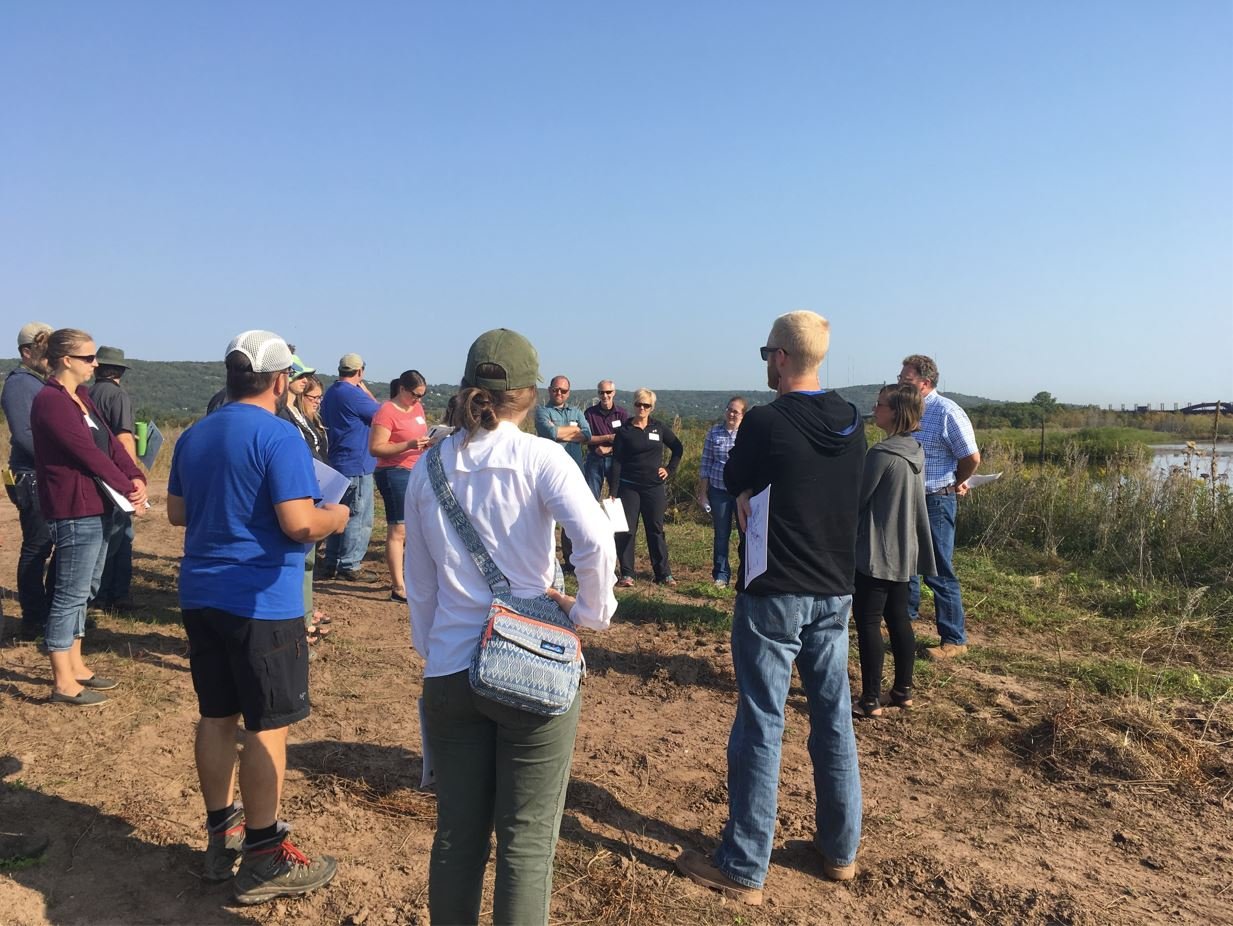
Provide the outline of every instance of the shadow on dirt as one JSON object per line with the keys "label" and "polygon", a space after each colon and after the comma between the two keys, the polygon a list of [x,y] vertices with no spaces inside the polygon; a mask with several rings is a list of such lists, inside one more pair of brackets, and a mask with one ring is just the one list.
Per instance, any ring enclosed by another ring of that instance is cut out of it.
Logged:
{"label": "shadow on dirt", "polygon": [[242,916],[222,907],[231,899],[230,883],[215,885],[198,878],[204,848],[179,842],[158,845],[135,837],[132,823],[89,806],[30,789],[18,776],[23,763],[12,755],[0,757],[0,819],[4,832],[48,838],[48,849],[38,858],[13,860],[0,867],[4,880],[42,895],[42,904],[28,896],[8,894],[2,919],[7,923],[44,919],[52,924],[170,922],[202,924],[257,924],[262,918]]}
{"label": "shadow on dirt", "polygon": [[404,748],[368,743],[322,740],[302,743],[289,743],[287,749],[287,766],[304,772],[309,778],[319,780],[343,779],[362,785],[372,794],[383,796],[402,790],[419,788],[423,766],[422,757]]}
{"label": "shadow on dirt", "polygon": [[603,675],[612,672],[639,678],[648,683],[660,682],[673,686],[672,693],[677,696],[686,696],[689,686],[703,686],[719,691],[736,691],[735,680],[730,671],[717,665],[708,658],[684,654],[667,654],[640,650],[632,652],[613,650],[588,640],[584,650],[589,674]]}

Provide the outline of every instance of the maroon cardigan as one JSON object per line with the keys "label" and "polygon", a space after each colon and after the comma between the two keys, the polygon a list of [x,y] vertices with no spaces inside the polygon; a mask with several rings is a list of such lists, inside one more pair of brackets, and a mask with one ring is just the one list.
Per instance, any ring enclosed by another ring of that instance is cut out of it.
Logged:
{"label": "maroon cardigan", "polygon": [[[53,376],[49,376],[42,390],[37,393],[31,406],[31,425],[35,454],[37,483],[42,516],[48,521],[101,515],[106,509],[96,476],[125,497],[132,491],[132,481],[146,478],[124,448],[109,431],[109,454],[103,453],[96,445],[80,409],[63,385]],[[90,411],[96,423],[106,431],[107,427],[83,386],[78,387],[77,396]]]}

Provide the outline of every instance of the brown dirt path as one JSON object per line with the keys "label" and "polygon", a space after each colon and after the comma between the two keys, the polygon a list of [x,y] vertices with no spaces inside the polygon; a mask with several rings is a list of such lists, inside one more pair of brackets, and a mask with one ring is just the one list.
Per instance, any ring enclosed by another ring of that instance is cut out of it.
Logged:
{"label": "brown dirt path", "polygon": [[[672,874],[670,861],[682,847],[711,847],[726,816],[725,749],[735,693],[726,641],[714,632],[618,621],[611,632],[586,637],[590,673],[557,864],[553,923],[871,924],[968,922],[990,924],[1233,923],[1233,827],[1227,795],[1181,791],[1159,782],[1051,774],[1032,758],[1033,739],[1058,711],[1060,693],[960,665],[909,714],[857,725],[865,798],[865,832],[858,880],[844,886],[824,882],[808,849],[813,813],[803,695],[795,690],[789,703],[777,844],[763,908],[728,903]],[[173,591],[180,538],[156,510],[137,530],[136,591],[144,607],[135,621],[106,615],[86,642],[93,667],[124,682],[109,705],[88,712],[51,706],[46,659],[30,646],[0,647],[0,825],[7,830],[42,830],[53,838],[43,862],[0,875],[0,922],[16,924],[186,923],[426,924],[426,868],[434,821],[434,799],[417,788],[421,769],[416,700],[421,665],[409,646],[406,613],[377,585],[324,583],[320,605],[335,618],[334,633],[313,665],[311,718],[293,729],[284,811],[307,852],[332,851],[342,864],[336,884],[307,898],[250,909],[228,907],[229,891],[198,880],[203,836],[191,744],[195,705]],[[10,616],[18,530],[11,505],[0,506],[0,573]]]}

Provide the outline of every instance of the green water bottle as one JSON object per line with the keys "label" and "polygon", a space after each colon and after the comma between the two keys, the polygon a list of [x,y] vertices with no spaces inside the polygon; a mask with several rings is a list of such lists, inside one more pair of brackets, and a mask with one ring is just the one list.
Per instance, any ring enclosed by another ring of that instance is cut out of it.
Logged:
{"label": "green water bottle", "polygon": [[146,454],[148,434],[148,422],[136,422],[136,450],[139,457]]}

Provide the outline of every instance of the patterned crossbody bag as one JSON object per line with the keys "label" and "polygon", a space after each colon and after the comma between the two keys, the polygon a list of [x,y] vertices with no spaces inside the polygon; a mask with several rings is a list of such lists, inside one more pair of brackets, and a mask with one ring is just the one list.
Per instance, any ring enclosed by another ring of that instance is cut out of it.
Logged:
{"label": "patterned crossbody bag", "polygon": [[[570,619],[547,594],[527,599],[512,595],[509,581],[492,559],[450,488],[440,459],[439,446],[433,446],[420,463],[427,466],[435,496],[489,586],[493,597],[485,627],[472,660],[469,676],[471,690],[494,701],[544,716],[565,714],[573,703],[585,670],[581,642]],[[563,579],[558,565],[555,586],[560,590]]]}

